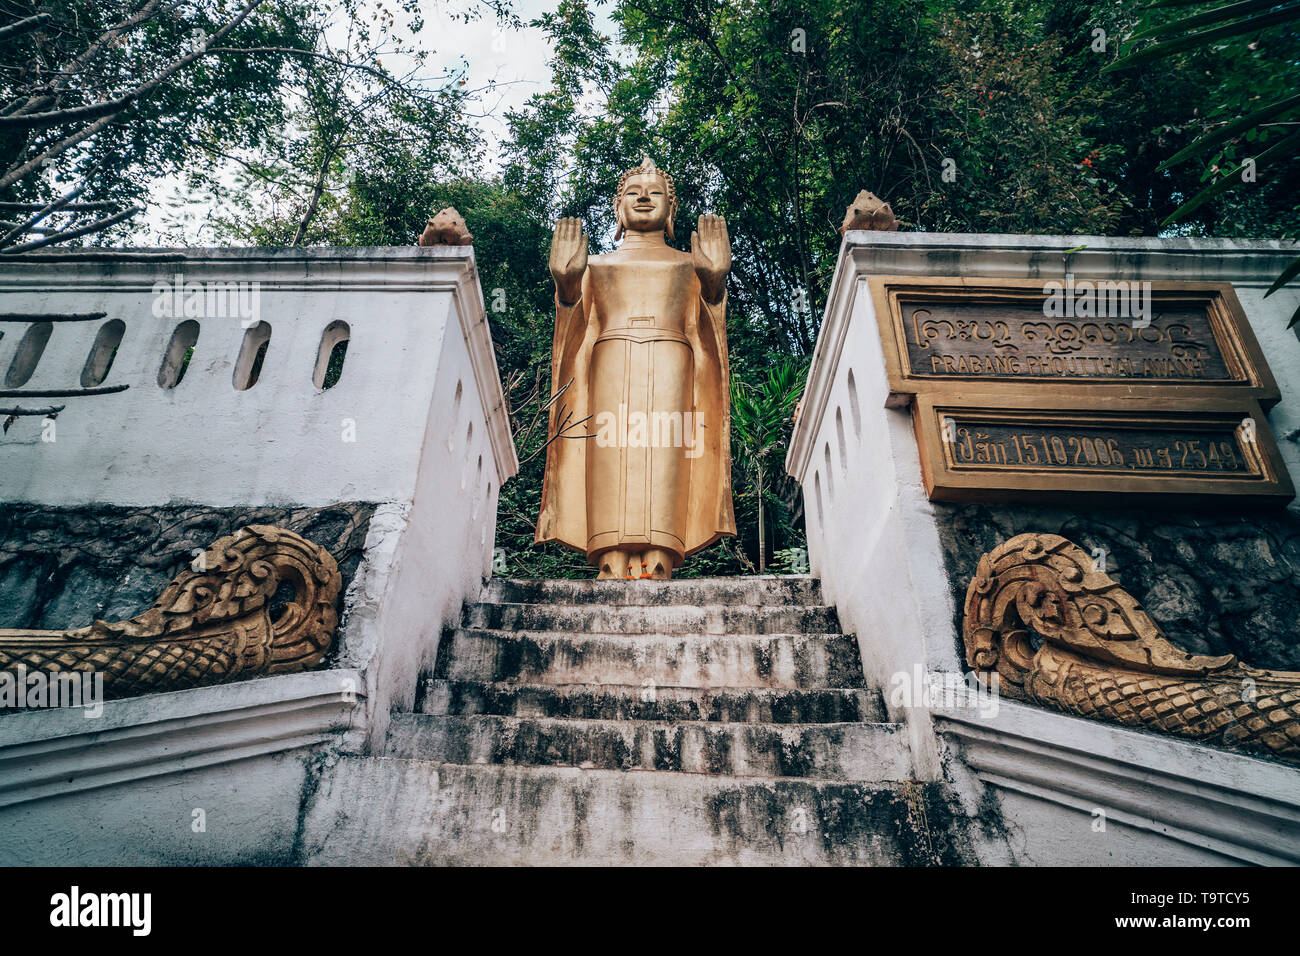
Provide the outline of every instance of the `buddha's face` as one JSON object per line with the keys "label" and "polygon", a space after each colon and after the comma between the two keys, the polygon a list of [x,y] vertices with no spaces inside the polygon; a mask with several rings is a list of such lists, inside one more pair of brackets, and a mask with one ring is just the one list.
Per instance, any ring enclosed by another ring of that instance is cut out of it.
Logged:
{"label": "buddha's face", "polygon": [[643,232],[661,232],[665,229],[670,211],[667,186],[663,178],[655,173],[647,173],[634,176],[627,181],[619,202],[619,215],[627,230]]}

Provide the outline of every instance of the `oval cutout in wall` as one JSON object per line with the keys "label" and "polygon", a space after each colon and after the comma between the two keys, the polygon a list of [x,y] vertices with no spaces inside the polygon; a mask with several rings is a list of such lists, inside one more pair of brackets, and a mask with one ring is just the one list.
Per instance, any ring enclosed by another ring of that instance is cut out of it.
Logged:
{"label": "oval cutout in wall", "polygon": [[449,452],[454,451],[454,443],[455,435],[458,425],[458,418],[462,400],[463,390],[462,380],[458,380],[456,385],[451,414],[451,421],[447,441],[447,448]]}
{"label": "oval cutout in wall", "polygon": [[[475,478],[475,486],[477,487],[481,482],[483,470],[483,460],[482,455],[478,455],[477,466]],[[478,521],[480,510],[480,503],[476,496],[472,507],[471,518],[472,521]]]}
{"label": "oval cutout in wall", "polygon": [[113,319],[103,324],[99,329],[82,371],[80,381],[82,388],[92,388],[102,384],[111,369],[126,328],[125,323],[119,319]]}
{"label": "oval cutout in wall", "polygon": [[854,373],[850,368],[847,378],[847,384],[850,402],[850,410],[855,441],[861,442],[861,414]]}
{"label": "oval cutout in wall", "polygon": [[179,323],[173,332],[158,375],[158,385],[164,389],[172,389],[180,384],[190,363],[200,331],[199,323],[192,319]]}
{"label": "oval cutout in wall", "polygon": [[334,321],[327,326],[322,334],[312,381],[318,389],[330,389],[340,380],[350,337],[350,329],[347,323],[342,321]]}
{"label": "oval cutout in wall", "polygon": [[460,488],[463,492],[468,485],[469,463],[470,455],[472,454],[473,422],[468,423],[465,440],[467,452],[464,466],[462,470],[462,478],[460,484]]}
{"label": "oval cutout in wall", "polygon": [[845,432],[841,408],[837,407],[835,417],[835,421],[840,469],[841,476],[845,476],[847,467],[847,456]]}
{"label": "oval cutout in wall", "polygon": [[5,377],[5,387],[16,388],[25,385],[32,376],[42,356],[53,330],[53,324],[47,321],[33,323],[27,330],[18,345]]}
{"label": "oval cutout in wall", "polygon": [[248,390],[258,382],[271,337],[271,326],[266,321],[261,321],[246,330],[234,370],[233,383],[236,390]]}

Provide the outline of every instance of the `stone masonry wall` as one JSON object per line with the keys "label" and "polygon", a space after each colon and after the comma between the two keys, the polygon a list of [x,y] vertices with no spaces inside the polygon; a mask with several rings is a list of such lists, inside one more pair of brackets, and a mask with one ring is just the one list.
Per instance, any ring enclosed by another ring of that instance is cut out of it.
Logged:
{"label": "stone masonry wall", "polygon": [[147,609],[176,574],[213,541],[248,524],[268,524],[288,528],[325,547],[339,563],[345,591],[362,558],[367,529],[375,506],[367,503],[344,503],[325,507],[215,507],[191,506],[51,508],[25,504],[0,507],[0,627],[51,629],[82,627],[97,618],[113,621],[129,618]]}
{"label": "stone masonry wall", "polygon": [[1172,641],[1187,651],[1200,654],[1234,654],[1253,666],[1300,671],[1300,517],[1286,511],[1248,516],[1205,513],[1017,507],[934,503],[955,604],[959,642],[966,589],[982,555],[1013,536],[1027,532],[1054,533],[1066,537],[1085,550],[1106,549],[1108,573],[1133,595]]}

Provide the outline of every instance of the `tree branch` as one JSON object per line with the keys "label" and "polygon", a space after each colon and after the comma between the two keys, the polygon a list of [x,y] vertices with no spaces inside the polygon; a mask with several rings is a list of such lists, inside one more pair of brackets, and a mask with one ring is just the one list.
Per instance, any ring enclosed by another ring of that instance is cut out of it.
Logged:
{"label": "tree branch", "polygon": [[7,255],[12,255],[40,248],[58,242],[103,230],[142,211],[144,207],[139,205],[135,205],[115,215],[98,220],[81,227],[69,230],[38,240],[18,246],[0,249],[0,254]]}
{"label": "tree branch", "polygon": [[[8,186],[46,164],[67,150],[107,127],[122,111],[118,111],[100,119],[79,131],[66,137],[26,163],[10,170],[0,180],[0,189]],[[205,54],[208,48],[242,23],[265,0],[251,0],[241,12],[231,21],[210,37],[195,51],[175,61],[153,78],[141,84],[127,95],[132,99],[143,97],[186,66]]]}
{"label": "tree branch", "polygon": [[61,208],[76,198],[87,188],[83,185],[75,188],[59,199],[47,205],[36,212],[25,222],[17,225],[2,237],[0,237],[0,248],[4,247],[11,239],[30,229],[53,212]]}
{"label": "tree branch", "polygon": [[0,116],[0,127],[15,130],[48,127],[64,123],[97,118],[109,114],[120,112],[128,106],[132,100],[132,95],[128,94],[118,99],[89,105],[39,113],[25,113],[6,116]]}
{"label": "tree branch", "polygon": [[0,28],[0,41],[37,29],[53,19],[52,15],[48,13],[40,13]]}

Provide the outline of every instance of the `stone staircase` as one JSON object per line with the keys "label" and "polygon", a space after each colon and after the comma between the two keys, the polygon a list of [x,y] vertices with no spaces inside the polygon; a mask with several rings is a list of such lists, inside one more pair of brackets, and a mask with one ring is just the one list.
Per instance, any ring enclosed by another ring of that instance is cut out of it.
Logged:
{"label": "stone staircase", "polygon": [[761,577],[660,582],[491,580],[478,603],[466,605],[460,626],[443,634],[434,673],[422,682],[414,713],[394,715],[382,756],[347,756],[325,771],[309,802],[300,837],[300,856],[310,863],[495,864],[933,864],[964,862],[968,855],[943,784],[913,782],[909,746],[899,724],[887,722],[878,689],[865,687],[856,639],[843,633],[812,579]]}

